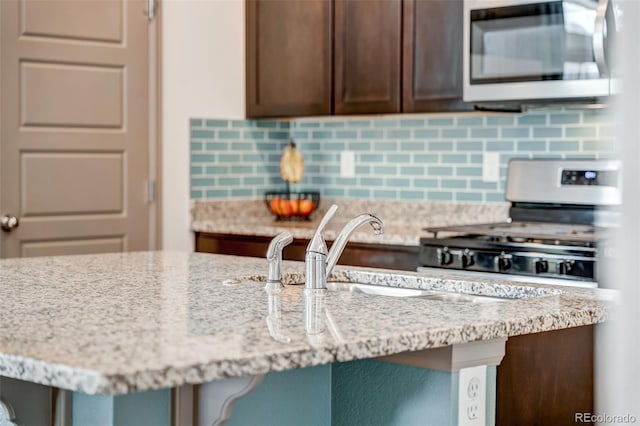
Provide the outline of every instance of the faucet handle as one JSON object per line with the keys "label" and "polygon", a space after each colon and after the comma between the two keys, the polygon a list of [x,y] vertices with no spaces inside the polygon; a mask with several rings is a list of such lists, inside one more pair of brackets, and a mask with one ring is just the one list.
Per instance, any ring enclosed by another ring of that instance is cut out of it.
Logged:
{"label": "faucet handle", "polygon": [[327,211],[323,217],[314,234],[307,248],[306,252],[315,252],[323,254],[327,254],[327,250],[326,243],[324,239],[322,234],[327,224],[332,218],[335,214],[338,208],[337,204],[332,204]]}
{"label": "faucet handle", "polygon": [[293,237],[291,233],[287,231],[284,231],[273,238],[270,243],[267,250],[266,257],[269,264],[267,287],[278,287],[282,286],[281,267],[282,269],[282,254],[284,247],[292,243]]}

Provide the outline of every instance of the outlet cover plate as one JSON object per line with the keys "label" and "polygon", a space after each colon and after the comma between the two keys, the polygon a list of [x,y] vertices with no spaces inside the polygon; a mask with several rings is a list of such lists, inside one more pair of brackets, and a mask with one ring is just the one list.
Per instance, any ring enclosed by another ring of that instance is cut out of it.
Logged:
{"label": "outlet cover plate", "polygon": [[487,152],[483,154],[483,158],[482,179],[485,182],[498,182],[500,175],[500,153],[496,152]]}
{"label": "outlet cover plate", "polygon": [[340,158],[340,177],[347,178],[351,178],[356,176],[355,169],[355,153],[352,151],[342,151]]}
{"label": "outlet cover plate", "polygon": [[486,426],[486,387],[487,365],[459,369],[458,382],[458,426]]}

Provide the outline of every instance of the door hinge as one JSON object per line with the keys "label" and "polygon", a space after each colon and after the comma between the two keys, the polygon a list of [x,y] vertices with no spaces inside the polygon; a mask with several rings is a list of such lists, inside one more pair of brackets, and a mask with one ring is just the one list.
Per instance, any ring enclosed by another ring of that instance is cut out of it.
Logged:
{"label": "door hinge", "polygon": [[148,21],[150,22],[154,20],[157,13],[158,4],[157,0],[147,0],[147,8],[146,13]]}
{"label": "door hinge", "polygon": [[147,202],[150,204],[154,202],[155,200],[155,180],[151,179],[149,179],[147,183]]}

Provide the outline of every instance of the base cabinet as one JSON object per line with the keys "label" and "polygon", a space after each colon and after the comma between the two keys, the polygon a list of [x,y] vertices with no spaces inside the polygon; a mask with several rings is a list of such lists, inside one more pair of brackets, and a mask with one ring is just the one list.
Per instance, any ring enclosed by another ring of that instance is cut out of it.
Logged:
{"label": "base cabinet", "polygon": [[[411,270],[415,271],[417,267],[419,246],[402,246],[354,243],[350,241],[339,260],[339,264],[352,266],[373,267],[400,270]],[[265,257],[268,245],[272,238],[240,235],[205,233],[196,233],[196,252],[258,257]],[[309,241],[304,239],[294,239],[293,243],[285,247],[283,253],[283,259],[303,261],[305,257],[305,251]],[[333,243],[328,241],[329,246]]]}

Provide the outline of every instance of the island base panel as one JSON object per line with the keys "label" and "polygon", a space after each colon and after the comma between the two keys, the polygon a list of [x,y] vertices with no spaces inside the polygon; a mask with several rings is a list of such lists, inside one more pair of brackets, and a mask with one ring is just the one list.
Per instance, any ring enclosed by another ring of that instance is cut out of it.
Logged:
{"label": "island base panel", "polygon": [[507,340],[506,353],[497,371],[497,405],[496,426],[529,425],[553,425],[558,426],[575,424],[575,413],[594,413],[594,356],[593,352],[594,326],[578,327],[512,337]]}

